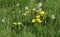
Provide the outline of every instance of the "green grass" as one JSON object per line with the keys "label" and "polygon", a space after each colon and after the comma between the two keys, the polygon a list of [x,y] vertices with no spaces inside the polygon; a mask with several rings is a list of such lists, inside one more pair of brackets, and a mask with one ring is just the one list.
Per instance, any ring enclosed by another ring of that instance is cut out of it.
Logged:
{"label": "green grass", "polygon": [[[0,37],[60,37],[60,3],[59,5],[60,1],[60,0],[44,0],[46,1],[42,0],[33,0],[34,4],[31,4],[31,0],[0,0]],[[34,13],[30,10],[35,7],[37,8],[37,5],[35,4],[39,3],[39,1],[43,3],[42,9],[45,11],[48,17],[44,19],[48,22],[44,23],[40,24],[42,23],[38,23],[32,24],[31,21],[32,16],[31,13]],[[23,27],[21,26],[18,27],[18,30],[17,28],[13,28],[13,32],[11,28],[13,22],[17,22],[22,21],[24,20],[23,24],[25,25]],[[25,6],[29,6],[30,14],[29,12],[28,16],[25,17],[21,15],[25,12],[25,8],[24,10]],[[50,17],[53,13],[56,17],[55,21],[54,23],[54,19],[53,21]],[[5,17],[6,18],[4,23],[3,24],[1,20]],[[18,2],[20,5],[18,8],[16,5]],[[15,13],[12,13],[13,10]],[[18,12],[21,11],[21,13]],[[28,24],[28,28],[27,26]]]}

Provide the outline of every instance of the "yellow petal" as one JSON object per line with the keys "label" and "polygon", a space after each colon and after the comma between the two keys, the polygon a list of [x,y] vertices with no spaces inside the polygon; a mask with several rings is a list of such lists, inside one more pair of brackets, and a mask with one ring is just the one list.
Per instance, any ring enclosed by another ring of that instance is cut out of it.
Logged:
{"label": "yellow petal", "polygon": [[35,19],[32,19],[32,23],[35,23]]}
{"label": "yellow petal", "polygon": [[15,22],[12,24],[17,25],[17,23]]}
{"label": "yellow petal", "polygon": [[43,11],[41,11],[40,14],[43,15],[46,13]]}
{"label": "yellow petal", "polygon": [[40,15],[37,15],[36,18],[40,18]]}
{"label": "yellow petal", "polygon": [[28,14],[24,13],[23,16],[26,16]]}
{"label": "yellow petal", "polygon": [[42,20],[38,19],[35,20],[40,23],[42,22]]}
{"label": "yellow petal", "polygon": [[23,23],[19,22],[16,24],[20,25]]}

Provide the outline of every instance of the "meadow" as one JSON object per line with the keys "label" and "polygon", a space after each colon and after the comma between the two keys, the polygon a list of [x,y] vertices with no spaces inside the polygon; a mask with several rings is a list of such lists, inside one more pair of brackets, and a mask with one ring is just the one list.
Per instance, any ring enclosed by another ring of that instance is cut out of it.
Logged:
{"label": "meadow", "polygon": [[60,0],[0,0],[0,37],[60,37]]}

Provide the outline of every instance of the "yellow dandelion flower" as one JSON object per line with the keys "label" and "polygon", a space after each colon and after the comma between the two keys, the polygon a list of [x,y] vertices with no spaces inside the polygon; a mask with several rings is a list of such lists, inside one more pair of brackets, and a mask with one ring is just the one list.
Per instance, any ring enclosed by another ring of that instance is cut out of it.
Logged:
{"label": "yellow dandelion flower", "polygon": [[17,25],[17,23],[15,22],[13,22],[13,25]]}
{"label": "yellow dandelion flower", "polygon": [[40,18],[40,15],[37,15],[36,18]]}
{"label": "yellow dandelion flower", "polygon": [[27,16],[27,13],[24,13],[23,16]]}
{"label": "yellow dandelion flower", "polygon": [[45,13],[46,12],[42,11],[39,13],[43,16]]}
{"label": "yellow dandelion flower", "polygon": [[32,23],[35,23],[36,20],[34,19],[32,19]]}
{"label": "yellow dandelion flower", "polygon": [[20,25],[23,23],[19,22],[16,24]]}
{"label": "yellow dandelion flower", "polygon": [[42,22],[42,20],[38,19],[35,20],[40,23]]}

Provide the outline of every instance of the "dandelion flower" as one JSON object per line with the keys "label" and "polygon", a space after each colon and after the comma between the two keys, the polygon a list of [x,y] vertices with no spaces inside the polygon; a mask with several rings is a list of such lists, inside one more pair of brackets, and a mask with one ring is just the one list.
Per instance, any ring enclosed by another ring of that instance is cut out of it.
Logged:
{"label": "dandelion flower", "polygon": [[31,10],[35,11],[37,9],[34,8]]}
{"label": "dandelion flower", "polygon": [[37,15],[36,18],[40,18],[40,15]]}
{"label": "dandelion flower", "polygon": [[42,11],[39,13],[43,16],[45,13],[46,12]]}
{"label": "dandelion flower", "polygon": [[55,19],[55,15],[51,15],[51,18],[54,19]]}
{"label": "dandelion flower", "polygon": [[32,23],[35,23],[36,20],[34,19],[32,19]]}
{"label": "dandelion flower", "polygon": [[42,20],[38,19],[35,20],[40,23],[42,22]]}
{"label": "dandelion flower", "polygon": [[27,16],[27,13],[24,13],[23,16]]}
{"label": "dandelion flower", "polygon": [[19,22],[16,24],[20,25],[23,23]]}
{"label": "dandelion flower", "polygon": [[41,7],[42,5],[41,1],[39,4],[38,2],[38,7]]}
{"label": "dandelion flower", "polygon": [[26,5],[25,10],[28,10],[28,6],[27,7]]}
{"label": "dandelion flower", "polygon": [[13,25],[17,25],[17,23],[15,22],[13,22]]}

